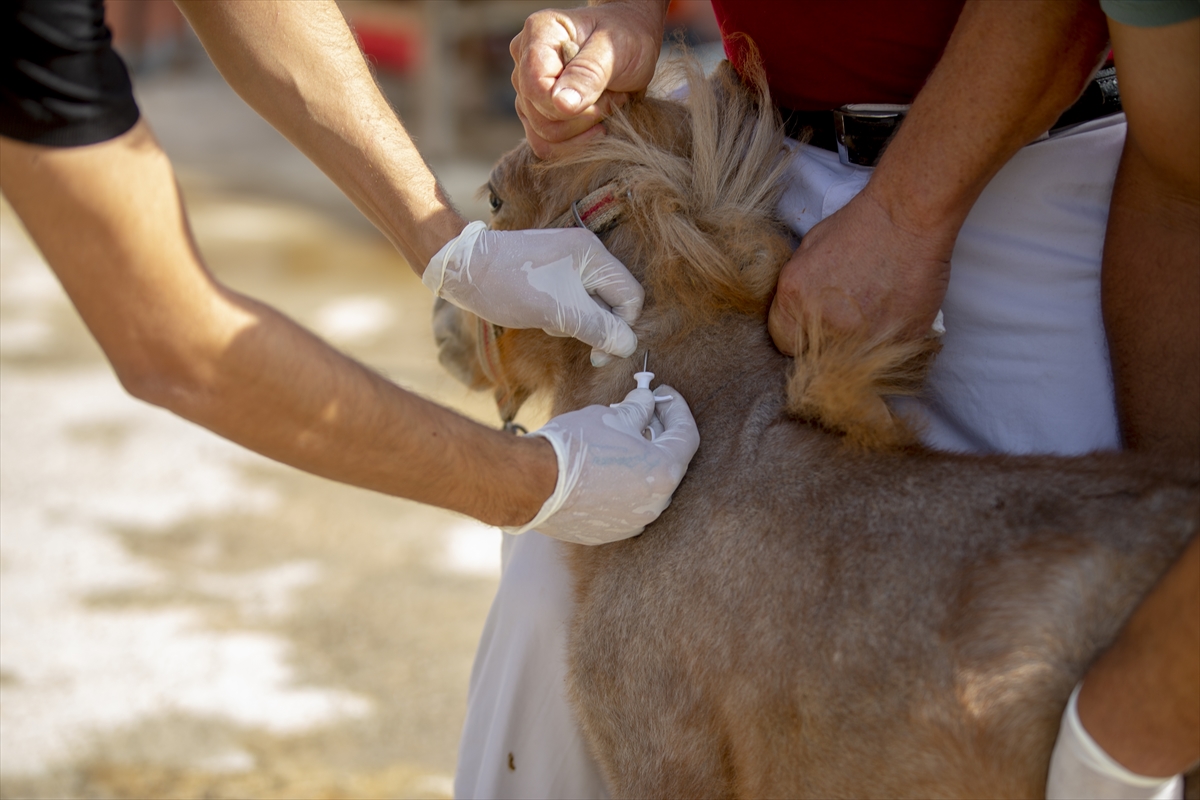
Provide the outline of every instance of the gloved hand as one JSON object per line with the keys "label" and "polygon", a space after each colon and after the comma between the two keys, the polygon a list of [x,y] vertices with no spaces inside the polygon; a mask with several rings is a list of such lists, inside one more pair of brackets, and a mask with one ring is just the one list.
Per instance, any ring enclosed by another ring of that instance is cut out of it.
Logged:
{"label": "gloved hand", "polygon": [[[507,533],[520,533],[534,529],[553,538],[581,544],[602,544],[636,536],[665,510],[699,445],[699,432],[686,402],[669,386],[660,386],[656,394],[673,398],[657,402],[649,389],[633,389],[622,402],[609,407],[597,405],[560,415],[529,435],[545,437],[553,446],[558,460],[558,478],[555,490],[532,521],[518,528],[506,528]],[[642,437],[647,428],[654,432],[652,441]]]}
{"label": "gloved hand", "polygon": [[1149,800],[1175,800],[1183,797],[1183,776],[1155,777],[1137,775],[1114,760],[1094,741],[1083,726],[1078,715],[1077,700],[1080,686],[1075,687],[1063,716],[1058,737],[1051,758],[1046,793],[1047,800],[1110,800],[1142,798]]}
{"label": "gloved hand", "polygon": [[644,294],[640,284],[591,231],[579,228],[515,231],[492,231],[479,221],[471,223],[432,257],[421,281],[440,297],[495,324],[510,328],[540,328],[550,335],[574,337],[593,347],[592,364],[601,366],[613,356],[628,357],[636,350],[637,338],[629,326],[641,312]]}

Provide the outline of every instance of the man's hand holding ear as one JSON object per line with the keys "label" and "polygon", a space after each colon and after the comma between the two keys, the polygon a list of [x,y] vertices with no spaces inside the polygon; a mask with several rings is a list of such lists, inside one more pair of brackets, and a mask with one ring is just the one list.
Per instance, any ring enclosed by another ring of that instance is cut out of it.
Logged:
{"label": "man's hand holding ear", "polygon": [[515,65],[511,80],[517,92],[516,109],[534,153],[543,159],[551,155],[558,144],[576,144],[603,133],[601,122],[634,93],[643,91],[651,81],[661,48],[667,2],[663,0],[617,0],[577,9],[539,11],[528,18],[521,33],[509,45]]}

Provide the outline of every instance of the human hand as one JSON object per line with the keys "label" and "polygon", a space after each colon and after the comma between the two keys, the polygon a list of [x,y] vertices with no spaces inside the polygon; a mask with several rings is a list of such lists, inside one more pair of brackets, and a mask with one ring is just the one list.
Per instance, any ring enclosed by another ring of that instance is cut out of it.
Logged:
{"label": "human hand", "polygon": [[[673,388],[663,385],[656,390],[660,400],[648,389],[633,389],[622,402],[611,406],[594,405],[558,416],[530,435],[550,440],[557,456],[559,472],[555,490],[532,521],[508,532],[519,533],[534,529],[555,539],[589,545],[602,544],[636,536],[665,510],[698,447],[699,434],[688,405]],[[652,440],[642,436],[648,428],[652,433]]]}
{"label": "human hand", "polygon": [[817,314],[828,328],[842,332],[860,332],[867,336],[885,333],[915,340],[929,333],[943,300],[949,279],[951,254],[958,228],[956,223],[931,232],[901,225],[870,194],[870,184],[843,208],[811,228],[782,270],[768,318],[769,332],[779,350],[794,356],[807,314]]}
{"label": "human hand", "polygon": [[492,231],[479,221],[472,223],[433,256],[421,279],[436,295],[495,324],[510,328],[539,328],[551,335],[577,338],[593,347],[592,363],[599,367],[614,357],[628,357],[636,350],[637,340],[630,326],[640,314],[644,297],[643,288],[622,264],[612,256],[592,232],[581,228],[511,231]]}
{"label": "human hand", "polygon": [[552,154],[556,145],[569,141],[579,143],[602,133],[601,121],[627,101],[629,93],[645,90],[652,78],[661,48],[666,2],[612,2],[599,6],[565,10],[542,10],[528,17],[522,31],[509,44],[514,63],[512,83],[517,92],[516,109],[534,153],[543,159]]}

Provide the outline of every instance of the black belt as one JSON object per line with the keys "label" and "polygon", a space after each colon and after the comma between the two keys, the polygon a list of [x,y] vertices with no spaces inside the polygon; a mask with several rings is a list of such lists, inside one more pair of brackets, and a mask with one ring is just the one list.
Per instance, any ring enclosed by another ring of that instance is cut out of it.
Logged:
{"label": "black belt", "polygon": [[[864,166],[874,166],[886,145],[898,128],[907,111],[908,106],[853,104],[835,110],[809,111],[779,108],[787,136],[798,139],[810,131],[809,144],[838,153],[842,163]],[[1122,108],[1114,67],[1105,65],[1088,85],[1077,102],[1063,113],[1051,128],[1051,132],[1073,125],[1121,112]]]}

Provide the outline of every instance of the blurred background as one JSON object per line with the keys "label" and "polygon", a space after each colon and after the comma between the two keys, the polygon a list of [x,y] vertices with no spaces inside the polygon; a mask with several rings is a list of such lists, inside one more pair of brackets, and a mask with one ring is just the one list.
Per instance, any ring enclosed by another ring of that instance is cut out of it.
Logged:
{"label": "blurred background", "polygon": [[[0,203],[0,798],[449,797],[473,653],[499,576],[499,532],[461,516],[320,480],[257,456],[126,395],[7,203]],[[139,105],[176,167],[200,250],[220,280],[281,310],[397,383],[490,425],[499,424],[491,400],[461,388],[438,367],[429,322],[431,297],[402,259],[323,175],[250,110],[224,83],[170,0],[107,0],[107,15],[116,43],[132,70]],[[553,4],[525,0],[345,0],[341,4],[389,99],[465,216],[486,219],[486,204],[474,196],[495,159],[523,136],[512,106],[510,42],[530,12]],[[706,0],[674,0],[667,33],[713,52],[717,32]]]}

